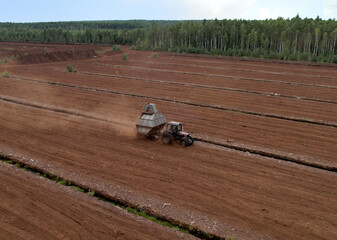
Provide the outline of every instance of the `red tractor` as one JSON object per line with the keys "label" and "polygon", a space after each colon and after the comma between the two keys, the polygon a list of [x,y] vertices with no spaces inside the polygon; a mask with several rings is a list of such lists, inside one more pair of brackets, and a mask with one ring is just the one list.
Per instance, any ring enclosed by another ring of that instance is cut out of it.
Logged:
{"label": "red tractor", "polygon": [[161,138],[163,143],[165,144],[169,144],[172,143],[173,140],[179,140],[181,146],[185,147],[193,144],[194,143],[194,139],[191,137],[189,133],[183,131],[183,127],[182,123],[176,122],[168,122],[166,128],[166,129],[162,134]]}
{"label": "red tractor", "polygon": [[[139,135],[143,135],[150,139],[157,139],[161,135],[162,142],[165,144],[170,144],[174,140],[179,140],[181,146],[185,147],[193,144],[194,140],[189,133],[183,131],[183,127],[182,123],[178,122],[170,122],[166,123],[166,119],[164,115],[160,114],[157,110],[156,105],[152,103],[146,104],[142,113],[136,125],[137,131]],[[163,127],[164,129],[165,123],[166,125],[166,131],[162,132]]]}

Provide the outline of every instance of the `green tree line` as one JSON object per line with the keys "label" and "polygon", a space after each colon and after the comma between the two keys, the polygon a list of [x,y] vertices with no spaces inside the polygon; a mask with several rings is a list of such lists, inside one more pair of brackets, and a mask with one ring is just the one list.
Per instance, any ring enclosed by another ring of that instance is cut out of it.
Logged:
{"label": "green tree line", "polygon": [[279,18],[275,20],[227,20],[179,21],[149,21],[145,20],[113,21],[73,22],[31,23],[0,23],[0,41],[19,41],[76,44],[76,43],[97,44],[129,44],[135,49],[162,50],[170,51],[233,56],[243,56],[302,61],[337,62],[337,23],[335,19],[323,20],[318,17],[314,19],[301,19],[298,15],[291,19]]}

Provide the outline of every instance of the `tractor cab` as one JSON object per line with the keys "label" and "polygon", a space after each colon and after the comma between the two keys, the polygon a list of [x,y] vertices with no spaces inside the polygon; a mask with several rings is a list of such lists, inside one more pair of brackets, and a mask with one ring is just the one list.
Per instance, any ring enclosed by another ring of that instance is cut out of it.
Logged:
{"label": "tractor cab", "polygon": [[166,131],[168,131],[172,133],[174,136],[175,134],[175,138],[178,134],[178,133],[183,132],[183,127],[182,123],[178,122],[168,122],[167,124]]}

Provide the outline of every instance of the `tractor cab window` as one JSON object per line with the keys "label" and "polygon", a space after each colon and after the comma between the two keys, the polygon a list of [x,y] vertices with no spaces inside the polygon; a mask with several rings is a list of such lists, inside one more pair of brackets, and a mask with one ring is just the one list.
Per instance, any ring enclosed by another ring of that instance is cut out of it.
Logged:
{"label": "tractor cab window", "polygon": [[177,126],[176,125],[172,125],[171,128],[172,133],[173,132],[177,132]]}
{"label": "tractor cab window", "polygon": [[184,131],[182,129],[182,125],[180,123],[177,127],[178,132],[179,131]]}

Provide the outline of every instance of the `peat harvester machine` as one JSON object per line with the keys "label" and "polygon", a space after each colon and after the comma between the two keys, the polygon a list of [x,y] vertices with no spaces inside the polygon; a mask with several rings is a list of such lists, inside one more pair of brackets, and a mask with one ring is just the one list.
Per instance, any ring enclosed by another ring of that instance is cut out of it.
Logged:
{"label": "peat harvester machine", "polygon": [[[152,103],[145,104],[144,110],[141,115],[136,125],[137,131],[139,135],[143,135],[150,139],[157,138],[161,135],[161,139],[164,144],[171,144],[175,140],[179,141],[180,145],[184,147],[189,146],[193,144],[194,140],[190,134],[183,131],[183,127],[182,123],[178,122],[167,122],[165,116],[161,114],[157,111],[156,105]],[[165,126],[166,124],[166,131],[161,131]]]}

